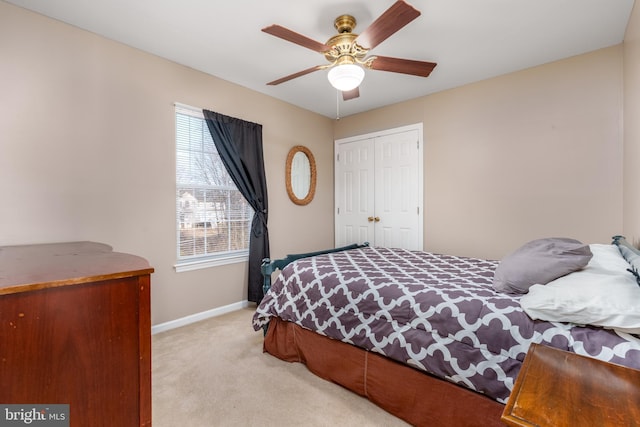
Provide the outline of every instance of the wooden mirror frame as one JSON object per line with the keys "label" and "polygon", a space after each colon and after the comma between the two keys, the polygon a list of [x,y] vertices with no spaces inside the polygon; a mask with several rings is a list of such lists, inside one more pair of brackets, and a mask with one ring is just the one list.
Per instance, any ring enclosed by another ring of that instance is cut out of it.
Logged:
{"label": "wooden mirror frame", "polygon": [[[317,177],[316,166],[314,157],[311,151],[305,146],[298,145],[291,148],[289,152],[286,160],[285,177],[287,194],[292,202],[298,205],[306,205],[312,201],[314,197]],[[294,156],[299,152],[301,152],[305,154],[309,162],[310,170],[310,183],[307,195],[301,199],[297,197],[293,190],[291,180],[291,170]]]}

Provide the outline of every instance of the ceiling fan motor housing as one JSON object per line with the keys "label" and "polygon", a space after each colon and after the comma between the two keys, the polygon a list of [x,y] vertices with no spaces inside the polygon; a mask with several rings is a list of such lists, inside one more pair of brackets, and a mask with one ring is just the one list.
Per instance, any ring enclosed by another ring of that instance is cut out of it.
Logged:
{"label": "ceiling fan motor housing", "polygon": [[323,54],[327,60],[335,65],[361,63],[367,54],[368,50],[354,42],[359,35],[352,32],[356,25],[356,21],[354,17],[350,15],[342,15],[334,20],[334,26],[339,33],[329,39],[325,44],[332,48]]}

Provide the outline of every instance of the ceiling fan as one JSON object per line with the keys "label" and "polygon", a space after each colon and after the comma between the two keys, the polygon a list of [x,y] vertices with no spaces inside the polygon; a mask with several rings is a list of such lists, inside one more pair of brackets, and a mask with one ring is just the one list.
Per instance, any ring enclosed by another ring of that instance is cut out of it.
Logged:
{"label": "ceiling fan", "polygon": [[328,78],[331,84],[343,93],[343,99],[347,100],[359,97],[359,86],[364,77],[364,68],[375,70],[400,73],[424,77],[428,77],[437,64],[432,62],[396,58],[376,55],[367,57],[369,51],[375,47],[419,16],[420,12],[412,6],[402,0],[398,0],[359,35],[352,32],[356,25],[356,19],[350,15],[341,15],[335,19],[334,26],[338,33],[332,37],[325,43],[321,43],[279,25],[273,25],[263,28],[261,31],[323,54],[329,64],[319,65],[309,68],[267,83],[269,85],[277,85],[318,70],[329,69]]}

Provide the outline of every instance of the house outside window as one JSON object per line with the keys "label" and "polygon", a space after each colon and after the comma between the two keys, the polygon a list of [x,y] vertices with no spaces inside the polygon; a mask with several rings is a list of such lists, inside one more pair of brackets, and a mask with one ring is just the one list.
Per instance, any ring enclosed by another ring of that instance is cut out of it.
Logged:
{"label": "house outside window", "polygon": [[215,147],[201,110],[176,105],[176,209],[177,257],[176,272],[247,260],[248,254],[250,229],[253,211],[233,182],[226,170]]}

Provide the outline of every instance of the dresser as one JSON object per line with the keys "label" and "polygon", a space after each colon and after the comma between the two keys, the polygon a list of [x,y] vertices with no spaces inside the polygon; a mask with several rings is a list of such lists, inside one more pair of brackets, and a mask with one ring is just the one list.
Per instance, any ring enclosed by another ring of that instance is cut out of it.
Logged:
{"label": "dresser", "polygon": [[113,251],[109,245],[91,242],[63,243],[0,247],[0,404],[69,404],[70,427],[122,426],[151,426],[151,371],[150,274],[154,271],[144,258]]}

